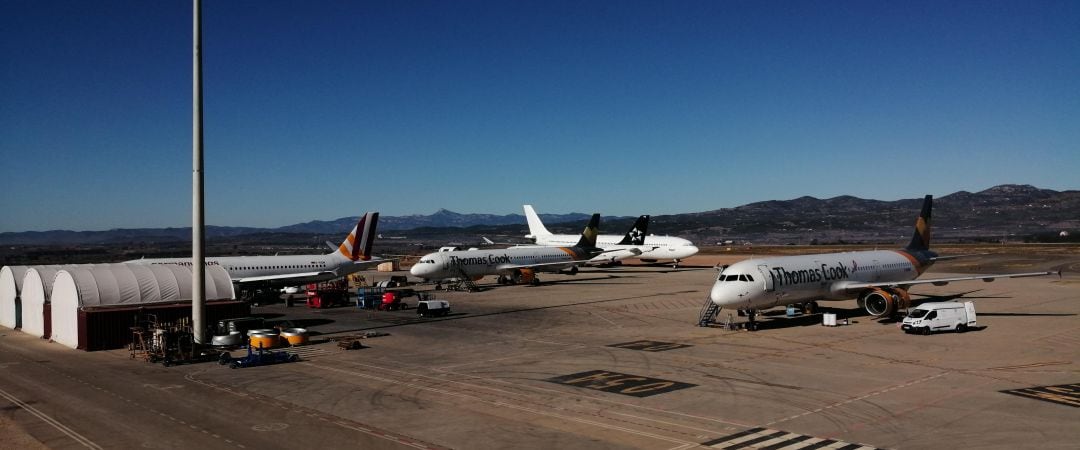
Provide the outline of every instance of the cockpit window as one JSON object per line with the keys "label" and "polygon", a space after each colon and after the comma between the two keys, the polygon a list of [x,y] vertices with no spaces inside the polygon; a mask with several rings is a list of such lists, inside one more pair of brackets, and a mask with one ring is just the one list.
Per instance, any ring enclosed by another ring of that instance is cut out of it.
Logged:
{"label": "cockpit window", "polygon": [[750,275],[746,275],[747,281],[753,282],[754,280],[754,278]]}

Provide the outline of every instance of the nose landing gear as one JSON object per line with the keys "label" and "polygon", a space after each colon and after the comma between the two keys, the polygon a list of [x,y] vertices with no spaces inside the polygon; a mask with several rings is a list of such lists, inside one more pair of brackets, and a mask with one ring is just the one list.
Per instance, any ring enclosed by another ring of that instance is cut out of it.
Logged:
{"label": "nose landing gear", "polygon": [[754,309],[738,309],[738,316],[747,316],[747,322],[745,328],[749,331],[758,331],[758,325],[755,320],[755,317],[758,311]]}

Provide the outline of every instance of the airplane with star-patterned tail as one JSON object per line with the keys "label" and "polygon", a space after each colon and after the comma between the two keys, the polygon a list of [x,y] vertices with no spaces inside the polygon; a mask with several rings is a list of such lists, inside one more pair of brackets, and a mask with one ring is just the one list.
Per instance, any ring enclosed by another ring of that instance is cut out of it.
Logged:
{"label": "airplane with star-patterned tail", "polygon": [[[680,261],[697,253],[699,249],[688,240],[677,237],[648,235],[647,231],[649,216],[641,216],[626,235],[598,235],[596,245],[608,252],[598,256],[591,263],[609,264],[630,258],[637,258],[644,262],[656,262],[662,260],[671,260],[676,267]],[[566,234],[553,234],[544,225],[531,205],[523,205],[530,232],[524,237],[533,239],[537,245],[560,246],[570,245],[576,242],[577,236]]]}

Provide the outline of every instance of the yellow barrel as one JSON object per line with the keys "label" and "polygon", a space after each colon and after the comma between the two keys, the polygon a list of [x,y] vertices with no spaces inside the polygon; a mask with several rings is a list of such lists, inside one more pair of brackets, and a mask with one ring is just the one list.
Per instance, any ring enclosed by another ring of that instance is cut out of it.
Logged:
{"label": "yellow barrel", "polygon": [[308,343],[308,333],[306,329],[302,328],[290,328],[281,332],[280,335],[289,345],[293,346],[304,345]]}
{"label": "yellow barrel", "polygon": [[269,334],[255,333],[250,336],[250,346],[254,349],[259,349],[257,348],[269,349],[277,347],[279,343],[279,336],[276,334]]}

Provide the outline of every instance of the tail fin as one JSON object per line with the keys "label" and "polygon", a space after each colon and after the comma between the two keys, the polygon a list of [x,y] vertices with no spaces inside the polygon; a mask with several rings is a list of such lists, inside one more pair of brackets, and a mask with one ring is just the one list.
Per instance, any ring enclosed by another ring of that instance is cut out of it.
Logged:
{"label": "tail fin", "polygon": [[920,214],[915,225],[915,230],[911,241],[906,248],[906,250],[919,251],[929,250],[931,238],[931,223],[932,195],[926,195],[922,207]]}
{"label": "tail fin", "polygon": [[635,222],[629,231],[624,236],[622,240],[618,242],[618,245],[644,245],[644,240],[646,235],[650,217],[649,215],[641,215]]}
{"label": "tail fin", "polygon": [[371,251],[376,234],[376,227],[379,215],[379,212],[369,212],[361,216],[357,224],[338,248],[337,251],[344,257],[353,261],[364,260],[369,260],[372,255]]}
{"label": "tail fin", "polygon": [[576,247],[587,249],[591,249],[596,248],[597,237],[600,217],[600,213],[594,213],[583,231],[581,237],[576,245]]}
{"label": "tail fin", "polygon": [[546,228],[531,205],[523,205],[530,232],[528,237],[534,238],[538,236],[549,236],[553,234],[546,229]]}

